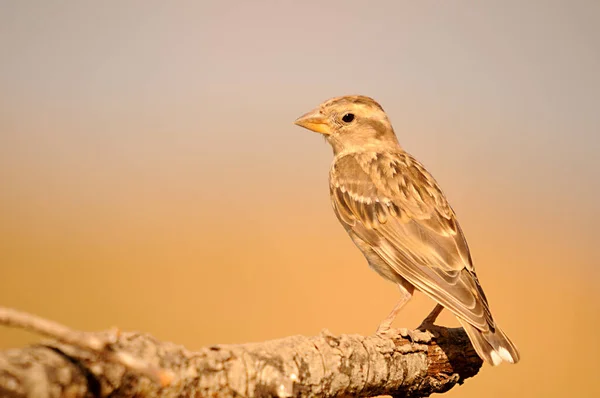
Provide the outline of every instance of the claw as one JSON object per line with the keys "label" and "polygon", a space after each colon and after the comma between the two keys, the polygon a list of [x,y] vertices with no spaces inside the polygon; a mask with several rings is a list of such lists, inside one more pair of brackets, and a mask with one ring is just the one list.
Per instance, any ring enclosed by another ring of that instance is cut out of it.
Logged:
{"label": "claw", "polygon": [[393,329],[388,325],[380,324],[375,333],[376,335],[384,337],[392,337],[393,335],[397,335],[398,333],[397,329]]}

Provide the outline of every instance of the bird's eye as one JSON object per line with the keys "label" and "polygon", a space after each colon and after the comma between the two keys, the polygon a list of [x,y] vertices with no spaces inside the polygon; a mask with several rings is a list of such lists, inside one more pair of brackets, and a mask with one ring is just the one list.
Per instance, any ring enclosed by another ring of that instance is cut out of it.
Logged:
{"label": "bird's eye", "polygon": [[342,121],[346,123],[349,123],[353,121],[355,117],[355,115],[351,113],[347,113],[342,117]]}

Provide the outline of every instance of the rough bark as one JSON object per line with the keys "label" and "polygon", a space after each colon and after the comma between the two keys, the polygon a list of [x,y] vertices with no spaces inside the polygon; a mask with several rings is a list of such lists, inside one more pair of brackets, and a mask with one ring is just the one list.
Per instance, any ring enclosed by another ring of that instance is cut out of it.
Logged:
{"label": "rough bark", "polygon": [[[62,326],[64,334],[54,334],[52,326],[48,329],[7,321],[15,312],[3,314],[0,307],[0,323],[32,329],[60,340],[20,349],[13,349],[0,352],[0,397],[135,397],[146,396],[181,397],[334,397],[390,395],[398,397],[424,397],[436,392],[444,392],[477,373],[482,363],[462,329],[449,329],[435,326],[428,332],[400,330],[385,336],[333,335],[326,331],[314,337],[294,336],[266,342],[236,345],[216,345],[193,352],[175,344],[159,341],[144,333],[110,331],[94,333],[72,331]],[[70,331],[76,338],[69,338]]]}

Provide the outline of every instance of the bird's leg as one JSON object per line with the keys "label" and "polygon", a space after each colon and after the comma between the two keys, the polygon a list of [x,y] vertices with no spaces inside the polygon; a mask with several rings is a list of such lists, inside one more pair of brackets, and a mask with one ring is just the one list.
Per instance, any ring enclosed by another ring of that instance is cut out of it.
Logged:
{"label": "bird's leg", "polygon": [[441,312],[444,308],[442,305],[439,304],[438,303],[430,313],[422,322],[417,328],[419,330],[425,330],[429,327],[433,326],[434,323]]}
{"label": "bird's leg", "polygon": [[404,298],[399,300],[393,309],[388,315],[380,324],[377,329],[376,334],[383,334],[389,331],[392,323],[395,319],[398,313],[401,309],[408,301],[411,298]]}
{"label": "bird's leg", "polygon": [[375,334],[385,334],[391,329],[391,325],[394,320],[399,312],[403,307],[412,297],[414,291],[414,287],[407,284],[403,284],[399,283],[398,285],[401,293],[401,297],[393,309],[389,314],[380,324]]}

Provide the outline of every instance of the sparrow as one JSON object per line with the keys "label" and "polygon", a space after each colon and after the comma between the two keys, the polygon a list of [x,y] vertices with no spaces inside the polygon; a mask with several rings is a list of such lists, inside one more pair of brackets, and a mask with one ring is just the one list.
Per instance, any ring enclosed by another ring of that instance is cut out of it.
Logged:
{"label": "sparrow", "polygon": [[329,174],[330,198],[337,218],[366,259],[371,268],[384,278],[398,285],[402,296],[395,307],[379,326],[377,333],[384,334],[390,331],[392,322],[400,310],[410,299],[416,289],[438,303],[420,326],[432,325],[441,311],[445,308],[452,312],[459,320],[479,356],[489,364],[498,365],[503,361],[514,363],[519,361],[519,351],[493,320],[488,302],[477,276],[466,240],[453,210],[437,182],[421,163],[402,148],[383,108],[372,98],[364,96],[342,96],[325,101],[320,106],[297,119],[294,124],[324,135],[333,150],[334,157]]}

